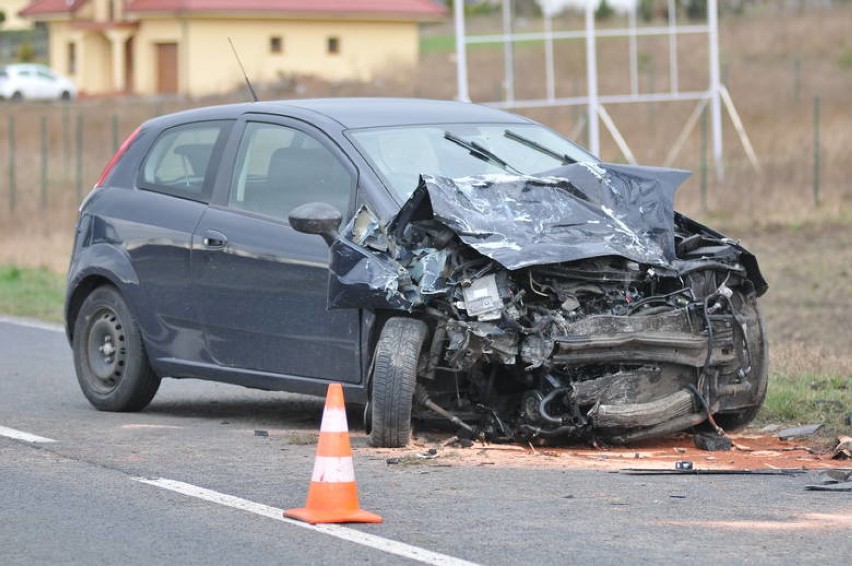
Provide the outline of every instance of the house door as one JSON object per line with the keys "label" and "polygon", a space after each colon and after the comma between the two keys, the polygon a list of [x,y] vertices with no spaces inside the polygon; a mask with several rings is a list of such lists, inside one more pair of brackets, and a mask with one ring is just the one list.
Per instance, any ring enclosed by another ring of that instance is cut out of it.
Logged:
{"label": "house door", "polygon": [[178,48],[177,43],[161,43],[156,44],[157,56],[157,92],[161,94],[172,94],[178,92]]}

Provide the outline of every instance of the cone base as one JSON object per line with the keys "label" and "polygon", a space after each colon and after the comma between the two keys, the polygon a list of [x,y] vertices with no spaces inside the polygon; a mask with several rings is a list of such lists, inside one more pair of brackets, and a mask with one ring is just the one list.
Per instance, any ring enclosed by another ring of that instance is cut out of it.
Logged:
{"label": "cone base", "polygon": [[304,522],[312,524],[323,523],[380,523],[384,520],[379,516],[361,509],[349,510],[320,510],[304,508],[297,508],[284,511],[284,516]]}

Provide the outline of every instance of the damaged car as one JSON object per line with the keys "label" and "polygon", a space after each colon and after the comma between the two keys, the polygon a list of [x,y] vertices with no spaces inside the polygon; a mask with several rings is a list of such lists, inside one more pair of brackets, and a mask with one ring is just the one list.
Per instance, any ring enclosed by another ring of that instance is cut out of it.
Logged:
{"label": "damaged car", "polygon": [[139,128],[112,159],[81,208],[69,279],[66,319],[80,386],[94,406],[103,410],[141,410],[153,399],[162,377],[212,379],[256,388],[322,395],[329,381],[343,382],[348,400],[365,405],[365,425],[374,446],[397,447],[407,444],[413,421],[441,419],[464,437],[501,442],[628,442],[678,432],[707,423],[719,430],[740,428],[753,419],[767,392],[767,343],[756,299],[768,289],[754,256],[739,243],[674,211],[674,195],[689,173],[677,170],[604,163],[565,137],[523,117],[472,104],[404,99],[340,99],[253,103],[195,110],[151,120]]}

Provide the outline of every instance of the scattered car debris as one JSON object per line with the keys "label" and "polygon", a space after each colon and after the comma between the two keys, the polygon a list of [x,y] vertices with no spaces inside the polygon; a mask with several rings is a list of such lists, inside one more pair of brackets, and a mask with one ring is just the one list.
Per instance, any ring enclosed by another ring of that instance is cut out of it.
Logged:
{"label": "scattered car debris", "polygon": [[730,438],[708,433],[702,433],[694,435],[693,442],[697,448],[708,451],[724,451],[731,450],[733,443]]}
{"label": "scattered car debris", "polygon": [[822,424],[810,424],[801,426],[785,429],[776,433],[775,436],[782,440],[787,440],[795,438],[800,438],[812,436],[825,426]]}
{"label": "scattered car debris", "polygon": [[625,468],[618,471],[630,475],[791,475],[807,473],[807,470],[799,469],[738,469],[704,469],[695,467],[688,469],[659,469]]}
{"label": "scattered car debris", "polygon": [[836,469],[834,470],[826,470],[821,472],[818,477],[820,483],[807,485],[806,484],[805,489],[811,491],[851,492],[852,492],[852,470],[844,470]]}
{"label": "scattered car debris", "polygon": [[837,444],[833,449],[833,454],[832,458],[838,460],[843,460],[852,459],[852,437],[846,436],[841,436],[837,438]]}
{"label": "scattered car debris", "polygon": [[254,432],[254,436],[259,437],[268,437],[269,435],[268,431],[264,430],[255,430]]}

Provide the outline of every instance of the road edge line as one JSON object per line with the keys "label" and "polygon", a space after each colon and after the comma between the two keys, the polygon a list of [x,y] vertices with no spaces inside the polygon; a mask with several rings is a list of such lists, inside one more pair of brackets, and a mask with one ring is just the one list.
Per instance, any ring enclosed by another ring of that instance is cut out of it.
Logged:
{"label": "road edge line", "polygon": [[434,566],[476,566],[476,563],[471,562],[404,543],[337,525],[312,525],[284,517],[283,510],[179,481],[162,478],[152,479],[132,476],[131,480],[221,505],[252,513],[261,516],[338,538],[350,542]]}

